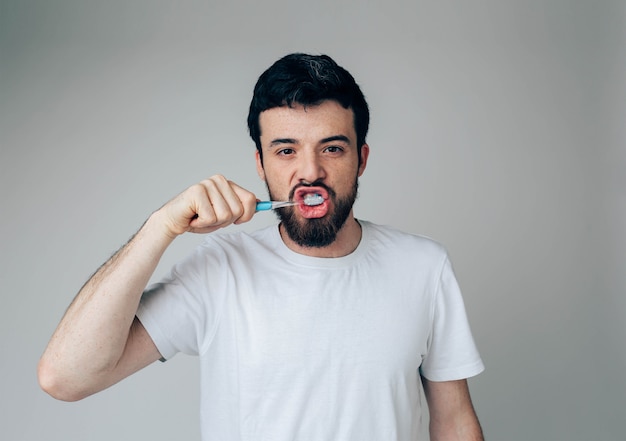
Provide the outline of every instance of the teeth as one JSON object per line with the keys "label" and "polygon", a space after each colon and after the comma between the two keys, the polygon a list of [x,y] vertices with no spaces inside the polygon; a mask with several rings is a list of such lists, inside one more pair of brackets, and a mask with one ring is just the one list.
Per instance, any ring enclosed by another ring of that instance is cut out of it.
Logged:
{"label": "teeth", "polygon": [[304,197],[303,202],[305,205],[310,206],[314,206],[322,204],[324,202],[324,198],[319,194],[317,193],[315,194],[308,194]]}

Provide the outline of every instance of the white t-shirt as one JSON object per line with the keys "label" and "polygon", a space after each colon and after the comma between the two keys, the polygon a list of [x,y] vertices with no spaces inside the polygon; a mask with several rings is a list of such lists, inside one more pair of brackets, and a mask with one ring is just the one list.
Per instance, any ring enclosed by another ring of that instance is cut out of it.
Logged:
{"label": "white t-shirt", "polygon": [[203,440],[289,441],[300,440],[414,440],[422,430],[420,375],[437,382],[472,377],[484,369],[472,338],[460,292],[445,250],[432,240],[362,221],[362,242],[352,254],[338,258],[315,258],[293,252],[282,242],[276,225],[253,233],[210,234],[190,257],[173,268],[170,276],[144,293],[137,315],[166,360],[179,352],[200,356],[201,376],[201,427]]}

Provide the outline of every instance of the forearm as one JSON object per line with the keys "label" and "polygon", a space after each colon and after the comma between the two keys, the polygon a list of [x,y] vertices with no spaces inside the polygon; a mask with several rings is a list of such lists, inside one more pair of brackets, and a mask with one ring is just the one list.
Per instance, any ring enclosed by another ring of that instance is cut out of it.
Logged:
{"label": "forearm", "polygon": [[483,434],[478,420],[473,412],[453,421],[440,421],[436,419],[431,419],[429,430],[431,441],[449,441],[453,440],[464,441],[484,441]]}
{"label": "forearm", "polygon": [[483,436],[481,427],[471,401],[468,385],[466,380],[435,382],[422,378],[424,389],[429,407],[430,421],[429,429],[431,441],[483,441]]}
{"label": "forearm", "polygon": [[96,272],[80,291],[68,309],[51,339],[40,361],[40,381],[61,384],[80,390],[89,389],[91,384],[97,382],[116,366],[123,353],[141,296],[163,253],[173,239],[171,235],[166,234],[157,212],[151,216],[133,238]]}

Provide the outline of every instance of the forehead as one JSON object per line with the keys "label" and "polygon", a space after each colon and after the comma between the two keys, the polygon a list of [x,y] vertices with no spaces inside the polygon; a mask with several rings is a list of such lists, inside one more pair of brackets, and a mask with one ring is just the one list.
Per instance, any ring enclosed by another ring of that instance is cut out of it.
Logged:
{"label": "forehead", "polygon": [[262,145],[276,138],[288,138],[300,140],[317,140],[337,135],[344,135],[352,142],[356,143],[356,134],[354,124],[354,114],[351,108],[346,109],[337,102],[328,100],[319,104],[304,106],[296,103],[293,107],[286,106],[273,108],[262,112],[259,116],[259,124],[261,131],[261,137]]}

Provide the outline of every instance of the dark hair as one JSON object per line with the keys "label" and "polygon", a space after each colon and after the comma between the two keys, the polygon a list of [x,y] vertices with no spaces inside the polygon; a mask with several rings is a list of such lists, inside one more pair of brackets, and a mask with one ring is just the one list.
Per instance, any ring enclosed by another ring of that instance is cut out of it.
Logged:
{"label": "dark hair", "polygon": [[364,95],[351,74],[326,55],[311,55],[299,53],[295,53],[286,56],[277,61],[260,76],[255,86],[247,121],[250,134],[262,159],[259,119],[260,113],[271,108],[287,106],[291,107],[297,104],[305,106],[318,104],[326,100],[335,100],[347,109],[352,109],[354,116],[354,124],[357,137],[357,146],[360,160],[361,147],[365,142],[369,124],[369,110]]}

